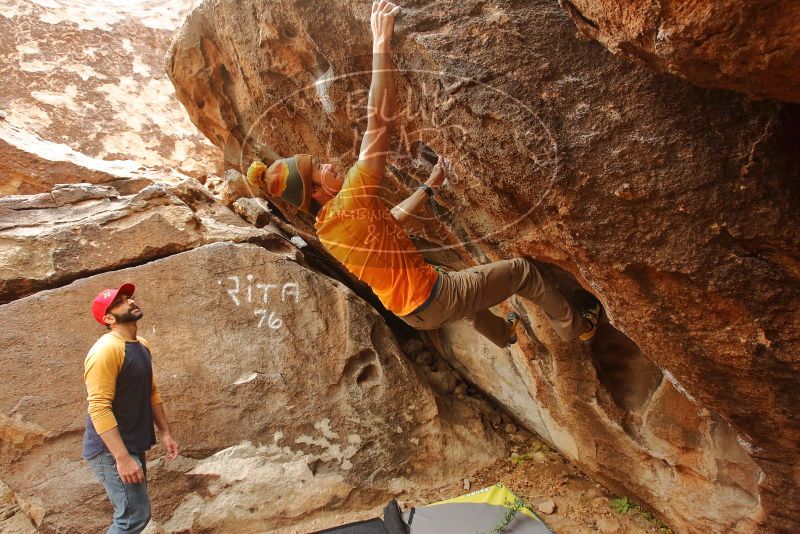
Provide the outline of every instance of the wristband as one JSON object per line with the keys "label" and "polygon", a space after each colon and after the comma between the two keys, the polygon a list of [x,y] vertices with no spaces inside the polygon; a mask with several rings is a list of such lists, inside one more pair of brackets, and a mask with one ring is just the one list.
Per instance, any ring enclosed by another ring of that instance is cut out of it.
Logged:
{"label": "wristband", "polygon": [[434,196],[434,192],[432,188],[423,182],[420,186],[420,189],[422,189],[430,196],[428,197],[432,197]]}

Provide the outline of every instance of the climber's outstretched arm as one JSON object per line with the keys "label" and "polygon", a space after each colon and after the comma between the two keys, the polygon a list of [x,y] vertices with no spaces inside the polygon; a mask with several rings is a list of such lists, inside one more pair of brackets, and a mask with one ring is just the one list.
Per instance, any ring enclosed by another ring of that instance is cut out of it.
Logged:
{"label": "climber's outstretched arm", "polygon": [[391,40],[394,24],[394,17],[400,8],[387,0],[373,1],[371,19],[371,25],[373,37],[372,68],[372,76],[368,102],[368,125],[362,141],[359,159],[363,161],[374,176],[381,178],[384,174],[386,156],[389,144],[389,129],[395,113],[395,90],[391,52]]}

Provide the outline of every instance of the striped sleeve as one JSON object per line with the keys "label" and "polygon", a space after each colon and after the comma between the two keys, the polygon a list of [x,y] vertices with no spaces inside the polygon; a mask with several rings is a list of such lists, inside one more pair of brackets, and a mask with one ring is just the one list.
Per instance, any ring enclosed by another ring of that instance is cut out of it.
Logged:
{"label": "striped sleeve", "polygon": [[97,433],[101,434],[117,426],[117,422],[112,410],[112,403],[115,395],[116,381],[124,359],[124,350],[107,341],[99,340],[90,350],[85,360],[84,378],[87,390],[88,412]]}

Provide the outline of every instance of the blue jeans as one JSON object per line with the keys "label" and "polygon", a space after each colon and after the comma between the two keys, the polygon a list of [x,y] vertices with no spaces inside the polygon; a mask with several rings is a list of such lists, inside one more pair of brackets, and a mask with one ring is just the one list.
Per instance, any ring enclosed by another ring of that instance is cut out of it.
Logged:
{"label": "blue jeans", "polygon": [[[117,471],[115,459],[107,450],[87,460],[95,475],[104,487],[114,507],[113,521],[106,534],[139,534],[147,525],[151,516],[151,509],[146,482],[131,484],[123,483]],[[138,455],[132,453],[133,458],[142,468],[144,475],[146,468],[144,454]]]}

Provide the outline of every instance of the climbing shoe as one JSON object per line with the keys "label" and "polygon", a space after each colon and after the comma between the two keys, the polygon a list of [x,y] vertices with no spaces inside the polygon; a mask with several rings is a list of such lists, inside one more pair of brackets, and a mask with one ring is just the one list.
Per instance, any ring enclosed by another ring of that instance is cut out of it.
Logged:
{"label": "climbing shoe", "polygon": [[520,317],[518,313],[512,311],[507,315],[505,319],[509,326],[510,330],[509,342],[507,346],[510,346],[516,343],[517,341],[516,329],[519,323]]}
{"label": "climbing shoe", "polygon": [[587,344],[592,341],[597,331],[602,310],[602,306],[598,299],[592,294],[586,290],[580,289],[575,292],[575,296],[581,310],[581,316],[591,325],[590,329],[578,335],[579,341]]}

